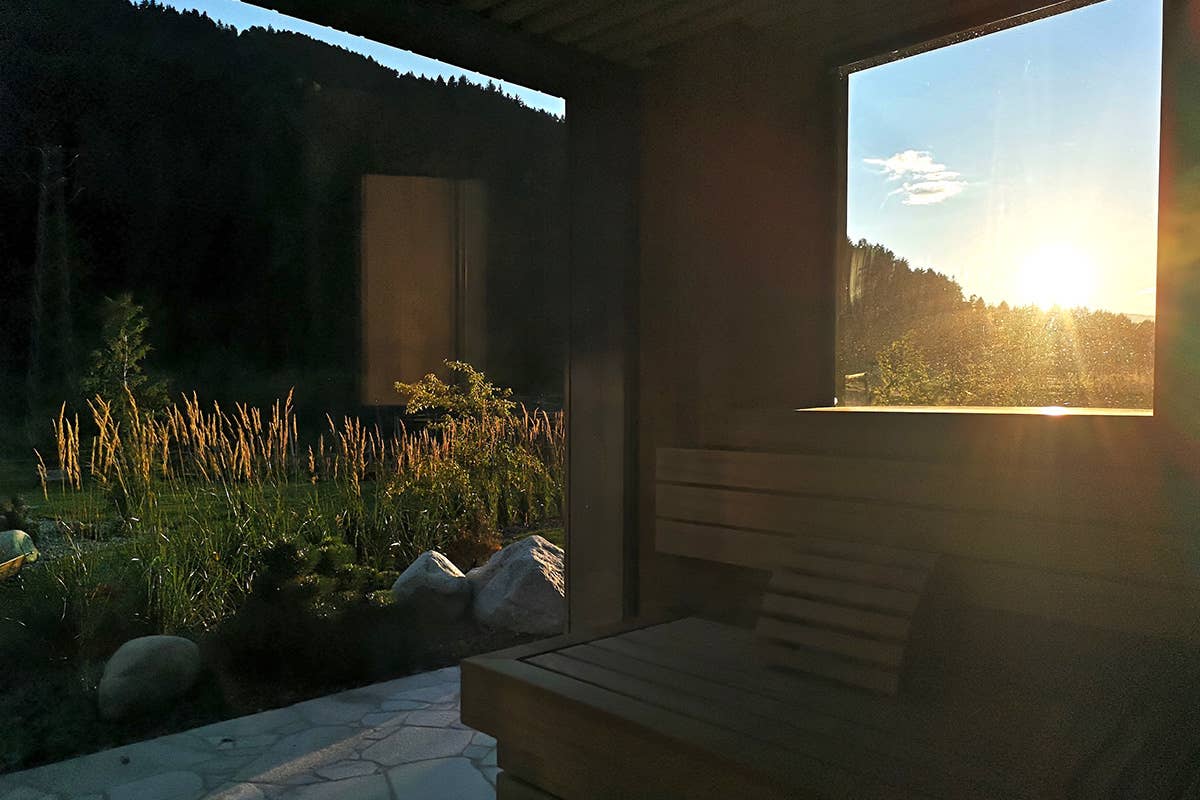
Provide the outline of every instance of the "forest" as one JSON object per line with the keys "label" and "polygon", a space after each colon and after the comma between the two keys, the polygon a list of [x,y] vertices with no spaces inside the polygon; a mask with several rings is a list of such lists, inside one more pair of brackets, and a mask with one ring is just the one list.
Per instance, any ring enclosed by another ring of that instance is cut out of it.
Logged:
{"label": "forest", "polygon": [[[149,368],[170,377],[175,391],[199,390],[210,399],[266,403],[296,385],[299,414],[357,413],[359,185],[364,173],[482,179],[489,191],[489,374],[527,399],[560,397],[565,343],[565,226],[560,223],[565,169],[565,123],[488,86],[402,75],[363,56],[294,33],[254,28],[241,32],[198,13],[124,0],[6,0],[0,4],[0,387],[0,441],[32,419],[39,434],[63,400],[80,400],[79,377],[102,334],[104,299],[129,293],[148,315]],[[4,444],[27,451],[28,438]]]}
{"label": "forest", "polygon": [[933,269],[915,269],[885,247],[862,240],[848,244],[849,255],[839,272],[838,395],[846,405],[907,405],[1150,408],[1153,400],[1154,322],[1102,310],[1025,307],[1011,307],[1005,302],[990,304],[978,296],[965,297],[961,285]]}

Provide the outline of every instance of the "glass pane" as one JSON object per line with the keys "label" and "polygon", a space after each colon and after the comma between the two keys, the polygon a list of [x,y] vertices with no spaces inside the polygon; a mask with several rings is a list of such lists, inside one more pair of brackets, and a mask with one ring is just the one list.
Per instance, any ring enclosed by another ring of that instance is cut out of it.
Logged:
{"label": "glass pane", "polygon": [[847,254],[839,273],[838,398],[842,405],[1152,407],[1153,386],[1162,3],[1137,0],[1107,1],[854,73],[849,76]]}

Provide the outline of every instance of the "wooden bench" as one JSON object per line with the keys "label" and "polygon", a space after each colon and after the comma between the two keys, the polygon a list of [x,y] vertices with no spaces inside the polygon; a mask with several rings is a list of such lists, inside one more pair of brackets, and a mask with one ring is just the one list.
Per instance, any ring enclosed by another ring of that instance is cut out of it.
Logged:
{"label": "wooden bench", "polygon": [[[1025,469],[1006,476],[993,467],[882,462],[814,454],[668,449],[658,452],[656,548],[664,553],[771,572],[754,630],[693,618],[578,634],[465,661],[463,665],[463,721],[498,738],[501,798],[669,797],[1010,798],[1184,797],[1200,791],[1200,681],[1191,622],[1179,620],[1180,610],[1199,608],[1194,588],[1162,581],[1162,553],[1137,543],[1153,527],[1103,485]],[[1130,543],[1125,560],[1111,560],[1113,541]],[[1166,565],[1168,577],[1192,567]],[[1070,553],[1092,540],[1098,548]]]}

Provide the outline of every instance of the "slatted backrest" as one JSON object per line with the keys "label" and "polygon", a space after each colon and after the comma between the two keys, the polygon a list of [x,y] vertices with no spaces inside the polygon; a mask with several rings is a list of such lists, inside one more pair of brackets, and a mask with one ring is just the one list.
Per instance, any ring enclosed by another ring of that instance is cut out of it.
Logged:
{"label": "slatted backrest", "polygon": [[1146,484],[1133,480],[1126,491],[1114,491],[1114,475],[1102,471],[1042,469],[1027,464],[941,463],[755,451],[667,448],[657,452],[656,547],[659,552],[771,571],[758,628],[768,658],[883,692],[895,691],[913,616],[934,564],[953,575],[957,602],[1126,632],[1199,639],[1194,621],[1200,617],[1200,589],[1196,582],[1196,540],[1158,527],[1161,503],[1138,494]]}

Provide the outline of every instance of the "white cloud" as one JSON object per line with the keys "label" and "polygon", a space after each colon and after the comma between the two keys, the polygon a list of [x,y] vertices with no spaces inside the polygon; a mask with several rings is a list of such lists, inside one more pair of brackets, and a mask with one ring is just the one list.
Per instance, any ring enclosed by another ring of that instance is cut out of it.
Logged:
{"label": "white cloud", "polygon": [[903,194],[902,202],[906,205],[927,205],[940,203],[962,193],[968,185],[959,172],[948,169],[945,164],[936,162],[930,152],[909,149],[895,154],[887,158],[866,158],[863,163],[881,168],[881,174],[886,175],[888,181],[902,181],[901,187],[889,194]]}

